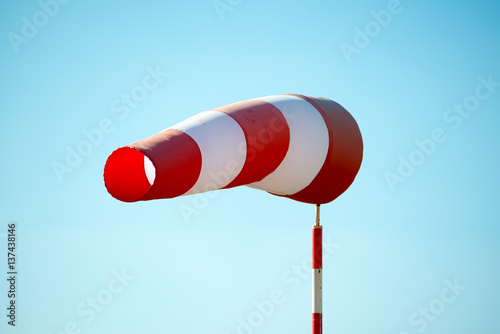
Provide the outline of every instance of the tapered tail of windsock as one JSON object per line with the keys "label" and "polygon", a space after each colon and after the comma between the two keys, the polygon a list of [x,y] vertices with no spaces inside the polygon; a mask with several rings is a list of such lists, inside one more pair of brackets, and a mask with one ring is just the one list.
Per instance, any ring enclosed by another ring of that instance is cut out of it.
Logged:
{"label": "tapered tail of windsock", "polygon": [[329,99],[296,95],[276,95],[234,103],[198,114],[153,136],[115,150],[107,160],[104,172],[105,185],[112,196],[126,202],[174,197],[245,185],[299,201],[314,204],[328,203],[344,192],[352,183],[361,165],[363,150],[362,138],[356,121],[342,106]]}

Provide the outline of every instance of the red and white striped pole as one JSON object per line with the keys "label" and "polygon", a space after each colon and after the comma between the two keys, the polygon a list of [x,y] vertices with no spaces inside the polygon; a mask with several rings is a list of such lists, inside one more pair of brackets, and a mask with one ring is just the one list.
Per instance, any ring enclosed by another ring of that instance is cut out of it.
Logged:
{"label": "red and white striped pole", "polygon": [[312,334],[322,334],[322,227],[320,224],[320,205],[316,204],[316,223],[313,227],[312,232],[313,236],[312,243],[312,312]]}

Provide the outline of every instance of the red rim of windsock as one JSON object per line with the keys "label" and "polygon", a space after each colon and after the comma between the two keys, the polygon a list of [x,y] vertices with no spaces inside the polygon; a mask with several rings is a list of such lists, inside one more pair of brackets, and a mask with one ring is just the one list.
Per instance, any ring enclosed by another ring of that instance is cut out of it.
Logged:
{"label": "red rim of windsock", "polygon": [[126,202],[167,198],[244,185],[303,202],[315,204],[324,204],[332,201],[345,191],[352,183],[361,165],[363,150],[361,134],[354,118],[340,105],[330,99],[291,94],[271,96],[234,103],[198,114],[153,136],[115,150],[107,160],[104,171],[104,179],[107,190],[113,197]]}

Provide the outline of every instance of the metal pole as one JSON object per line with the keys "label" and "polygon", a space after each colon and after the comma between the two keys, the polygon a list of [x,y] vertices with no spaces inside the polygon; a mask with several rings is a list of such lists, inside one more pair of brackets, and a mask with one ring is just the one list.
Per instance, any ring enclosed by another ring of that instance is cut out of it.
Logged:
{"label": "metal pole", "polygon": [[312,232],[313,236],[312,243],[312,316],[312,334],[322,334],[322,227],[320,224],[320,205],[316,204],[316,223],[313,227]]}

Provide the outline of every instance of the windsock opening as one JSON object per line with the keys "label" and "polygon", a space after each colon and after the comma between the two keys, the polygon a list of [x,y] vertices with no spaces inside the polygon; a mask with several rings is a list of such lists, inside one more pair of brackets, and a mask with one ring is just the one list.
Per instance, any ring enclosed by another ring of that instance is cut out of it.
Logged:
{"label": "windsock opening", "polygon": [[104,177],[105,185],[109,193],[116,199],[126,202],[133,202],[139,200],[147,194],[153,185],[156,175],[156,170],[153,164],[149,158],[138,150],[128,147],[121,147],[113,152],[109,157],[106,163],[104,171]]}

